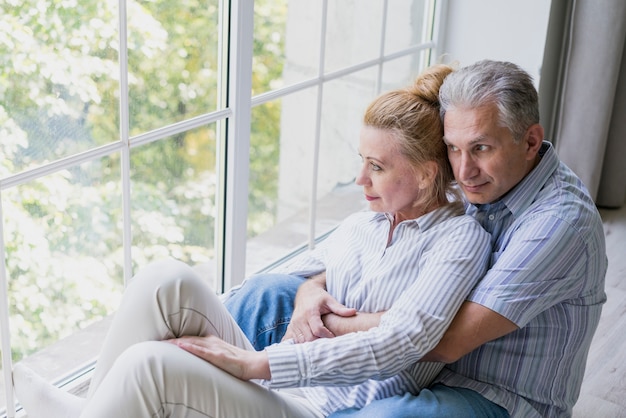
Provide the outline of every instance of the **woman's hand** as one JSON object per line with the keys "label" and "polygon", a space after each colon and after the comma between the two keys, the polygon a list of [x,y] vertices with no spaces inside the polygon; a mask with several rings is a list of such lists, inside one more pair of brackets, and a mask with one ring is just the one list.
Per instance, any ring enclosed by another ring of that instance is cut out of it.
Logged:
{"label": "woman's hand", "polygon": [[271,380],[271,374],[269,366],[269,361],[265,351],[249,351],[235,346],[224,341],[216,336],[211,335],[205,337],[191,336],[187,336],[167,341],[201,358],[232,375],[242,380],[261,379]]}
{"label": "woman's hand", "polygon": [[282,340],[293,339],[298,343],[312,341],[318,338],[331,338],[335,336],[333,330],[326,327],[322,319],[322,315],[331,313],[343,317],[350,317],[356,315],[356,310],[352,308],[348,308],[340,303],[325,290],[326,277],[325,272],[307,279],[299,288],[295,298],[293,315]]}

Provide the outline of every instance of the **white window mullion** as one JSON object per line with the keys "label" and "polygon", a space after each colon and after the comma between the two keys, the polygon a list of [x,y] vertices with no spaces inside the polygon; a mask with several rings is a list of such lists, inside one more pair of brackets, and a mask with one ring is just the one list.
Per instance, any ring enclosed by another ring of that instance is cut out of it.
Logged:
{"label": "white window mullion", "polygon": [[443,51],[445,40],[445,35],[444,18],[447,14],[448,0],[431,0],[431,2],[428,6],[428,11],[433,10],[432,14],[427,12],[430,18],[429,22],[425,22],[432,29],[431,34],[432,41],[434,45],[430,51],[430,55],[428,65],[435,64]]}
{"label": "white window mullion", "polygon": [[124,283],[127,284],[132,276],[132,256],[131,252],[132,244],[131,218],[130,199],[130,138],[128,70],[127,29],[127,15],[126,0],[119,0],[119,58],[120,80],[119,84],[120,140],[124,145],[121,150],[121,160],[122,200],[123,222],[123,265]]}
{"label": "white window mullion", "polygon": [[248,206],[248,194],[250,143],[252,63],[254,32],[253,28],[254,16],[254,0],[232,0],[231,5],[231,12],[229,54],[229,80],[228,105],[232,111],[232,117],[228,120],[226,151],[226,189],[224,229],[224,267],[223,276],[224,290],[241,282],[245,276]]}
{"label": "white window mullion", "polygon": [[6,263],[4,239],[4,219],[2,209],[1,191],[0,193],[0,286],[0,336],[1,340],[2,366],[4,381],[7,412],[7,417],[11,418],[15,417],[15,409],[12,378],[12,369],[11,352],[9,319],[8,278],[6,268]]}
{"label": "white window mullion", "polygon": [[313,249],[316,242],[317,195],[319,164],[319,156],[321,136],[322,107],[323,99],[325,63],[326,47],[326,39],[328,11],[328,1],[324,0],[322,4],[322,18],[321,22],[319,58],[317,101],[316,109],[315,134],[312,156],[313,158],[312,164],[311,187],[309,217],[309,233],[308,248]]}
{"label": "white window mullion", "polygon": [[383,76],[385,53],[385,48],[387,28],[388,1],[385,0],[383,4],[383,12],[381,17],[382,21],[381,27],[379,51],[379,56],[380,62],[378,66],[378,71],[376,85],[376,93],[380,94],[382,90],[383,80]]}

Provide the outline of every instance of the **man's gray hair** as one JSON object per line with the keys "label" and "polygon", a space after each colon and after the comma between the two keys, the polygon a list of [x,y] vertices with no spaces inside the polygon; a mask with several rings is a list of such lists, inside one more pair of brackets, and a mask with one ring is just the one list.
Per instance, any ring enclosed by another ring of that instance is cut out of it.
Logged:
{"label": "man's gray hair", "polygon": [[521,140],[528,127],[539,122],[538,95],[531,76],[517,65],[509,62],[483,60],[453,72],[446,77],[440,89],[439,96],[441,105],[440,114],[443,121],[446,111],[453,109],[471,109],[486,105],[495,104],[499,111],[499,121],[502,127],[506,127],[510,130],[515,141]]}

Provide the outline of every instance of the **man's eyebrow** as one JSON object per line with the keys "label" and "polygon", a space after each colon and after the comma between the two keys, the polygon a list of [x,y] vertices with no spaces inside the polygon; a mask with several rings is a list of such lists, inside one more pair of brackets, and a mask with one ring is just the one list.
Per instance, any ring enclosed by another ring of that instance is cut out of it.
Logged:
{"label": "man's eyebrow", "polygon": [[[475,145],[475,144],[483,142],[488,141],[489,138],[485,135],[481,135],[477,137],[472,139],[468,142],[468,145]],[[447,139],[445,135],[442,138],[445,144],[449,145],[451,144],[449,140]]]}
{"label": "man's eyebrow", "polygon": [[468,145],[475,145],[475,144],[487,141],[489,139],[488,137],[484,135],[481,135],[469,141]]}

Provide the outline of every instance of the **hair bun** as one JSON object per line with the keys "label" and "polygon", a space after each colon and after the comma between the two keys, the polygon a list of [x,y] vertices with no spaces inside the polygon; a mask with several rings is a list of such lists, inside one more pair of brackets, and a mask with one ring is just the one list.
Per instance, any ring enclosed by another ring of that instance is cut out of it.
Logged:
{"label": "hair bun", "polygon": [[438,64],[428,68],[417,77],[413,85],[407,88],[408,91],[418,97],[432,105],[439,106],[439,90],[444,80],[454,69],[450,66],[442,64]]}

